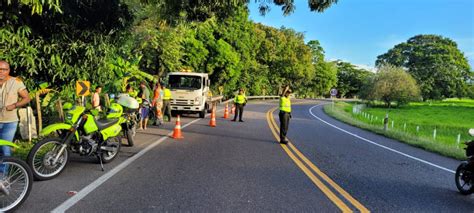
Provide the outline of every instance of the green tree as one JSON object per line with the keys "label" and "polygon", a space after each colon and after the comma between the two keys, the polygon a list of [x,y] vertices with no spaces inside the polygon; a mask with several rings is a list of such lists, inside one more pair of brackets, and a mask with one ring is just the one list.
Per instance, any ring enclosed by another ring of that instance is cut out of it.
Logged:
{"label": "green tree", "polygon": [[456,43],[450,39],[435,35],[418,35],[411,38],[406,42],[397,45],[386,53],[377,57],[376,65],[391,64],[403,67],[415,78],[420,85],[421,92],[424,99],[440,99],[452,97],[462,97],[465,93],[466,83],[471,69],[466,57],[458,48]]}
{"label": "green tree", "polygon": [[[168,21],[173,21],[184,18],[190,21],[204,21],[212,17],[217,17],[221,19],[234,16],[236,11],[237,11],[244,6],[248,6],[249,0],[199,0],[201,1],[193,0],[140,0],[140,3],[157,5],[161,6],[163,12]],[[294,4],[294,0],[275,0],[271,1],[265,0],[256,0],[259,4],[258,8],[259,8],[261,14],[263,15],[270,11],[270,6],[273,4],[280,7],[284,15],[290,15],[296,8]],[[311,11],[322,12],[339,1],[337,0],[308,0],[308,6]]]}
{"label": "green tree", "polygon": [[419,99],[420,95],[419,89],[414,78],[400,67],[396,67],[392,65],[384,65],[379,68],[375,76],[366,81],[367,85],[363,86],[365,90],[361,92],[361,98],[368,100],[376,100],[383,101],[387,107],[391,107],[392,102],[396,102],[398,106],[408,103],[409,101],[413,101]]}
{"label": "green tree", "polygon": [[337,67],[337,80],[338,78],[337,87],[338,92],[341,97],[353,97],[359,93],[366,79],[374,74],[373,73],[364,69],[360,69],[351,64],[347,62],[340,61],[336,61],[335,64]]}
{"label": "green tree", "polygon": [[337,73],[337,68],[334,64],[330,62],[326,62],[324,58],[324,50],[320,44],[318,40],[311,40],[307,44],[311,51],[312,57],[312,62],[314,70],[315,75],[313,79],[308,79],[304,84],[303,88],[305,88],[306,92],[305,96],[314,97],[318,96],[322,96],[328,93],[331,88],[336,85],[337,79],[336,75]]}
{"label": "green tree", "polygon": [[277,94],[278,88],[282,85],[289,85],[293,88],[298,88],[309,79],[313,79],[315,75],[314,68],[312,62],[312,56],[311,49],[304,42],[304,35],[293,30],[284,28],[278,29],[258,24],[256,26],[265,37],[264,41],[261,43],[257,58],[257,62],[268,67],[268,78],[273,91]]}

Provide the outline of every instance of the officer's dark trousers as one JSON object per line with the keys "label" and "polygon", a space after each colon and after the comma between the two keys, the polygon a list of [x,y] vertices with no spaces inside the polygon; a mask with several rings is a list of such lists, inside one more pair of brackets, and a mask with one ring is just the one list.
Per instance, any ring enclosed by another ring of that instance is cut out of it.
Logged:
{"label": "officer's dark trousers", "polygon": [[163,104],[162,109],[163,117],[166,116],[168,117],[168,121],[171,121],[171,111],[170,100],[163,100]]}
{"label": "officer's dark trousers", "polygon": [[280,141],[286,141],[286,137],[288,129],[290,117],[290,113],[282,111],[281,110],[279,114],[280,126]]}
{"label": "officer's dark trousers", "polygon": [[244,108],[243,104],[236,104],[238,103],[235,104],[236,106],[234,118],[233,120],[236,120],[237,116],[239,116],[239,120],[242,121],[242,119]]}

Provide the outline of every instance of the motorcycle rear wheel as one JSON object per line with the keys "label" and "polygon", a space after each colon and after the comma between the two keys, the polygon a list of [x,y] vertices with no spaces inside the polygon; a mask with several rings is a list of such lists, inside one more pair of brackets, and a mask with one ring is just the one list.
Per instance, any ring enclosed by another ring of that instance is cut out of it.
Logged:
{"label": "motorcycle rear wheel", "polygon": [[461,194],[466,195],[472,194],[474,191],[474,173],[468,169],[468,163],[464,162],[458,166],[458,167],[455,174],[455,180],[456,186],[460,192]]}
{"label": "motorcycle rear wheel", "polygon": [[2,174],[0,177],[0,212],[12,212],[20,206],[28,197],[32,187],[33,181],[33,177],[32,172],[28,165],[23,161],[16,158],[10,157],[5,157],[1,160],[3,161],[2,166]]}
{"label": "motorcycle rear wheel", "polygon": [[69,153],[68,152],[68,148],[65,149],[57,162],[53,166],[53,161],[56,156],[61,148],[63,144],[60,138],[47,138],[35,144],[29,153],[27,158],[27,162],[31,169],[33,173],[34,178],[38,180],[48,180],[53,178],[59,175],[63,171],[65,167],[68,162]]}
{"label": "motorcycle rear wheel", "polygon": [[110,138],[105,141],[103,147],[110,148],[116,148],[115,151],[112,151],[102,150],[100,156],[101,154],[102,162],[104,163],[108,163],[114,160],[114,158],[116,158],[120,150],[121,145],[121,141],[119,137],[112,137],[114,138]]}

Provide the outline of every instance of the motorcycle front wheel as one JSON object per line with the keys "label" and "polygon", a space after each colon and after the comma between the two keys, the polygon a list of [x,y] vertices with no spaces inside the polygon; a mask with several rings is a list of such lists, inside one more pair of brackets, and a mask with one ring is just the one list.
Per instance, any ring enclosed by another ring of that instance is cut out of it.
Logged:
{"label": "motorcycle front wheel", "polygon": [[15,158],[9,157],[2,157],[2,164],[0,164],[0,212],[11,212],[18,208],[27,198],[31,190],[33,182],[33,176],[31,170],[25,162]]}
{"label": "motorcycle front wheel", "polygon": [[133,130],[129,129],[128,129],[124,131],[125,133],[126,138],[128,143],[128,146],[132,147],[134,144],[134,137]]}
{"label": "motorcycle front wheel", "polygon": [[63,148],[63,144],[60,138],[47,138],[37,143],[36,143],[29,153],[28,155],[27,162],[31,168],[35,179],[42,180],[48,180],[53,178],[60,174],[64,169],[68,161],[68,157],[69,155],[67,147],[64,148],[56,163],[55,160],[58,155],[60,150]]}
{"label": "motorcycle front wheel", "polygon": [[468,163],[464,162],[458,166],[458,167],[455,174],[455,178],[456,186],[460,192],[460,193],[464,195],[468,195],[474,192],[474,184],[473,186],[474,180],[474,173],[468,169]]}

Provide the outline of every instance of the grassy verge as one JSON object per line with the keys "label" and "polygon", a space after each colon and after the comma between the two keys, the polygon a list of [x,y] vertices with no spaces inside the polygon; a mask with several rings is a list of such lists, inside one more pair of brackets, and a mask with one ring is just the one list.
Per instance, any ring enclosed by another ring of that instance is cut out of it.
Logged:
{"label": "grassy verge", "polygon": [[[457,146],[457,144],[440,142],[440,141],[431,140],[425,137],[418,135],[414,135],[409,132],[405,131],[401,131],[395,128],[390,128],[386,131],[383,130],[382,123],[370,122],[370,119],[361,118],[353,115],[352,112],[352,104],[347,103],[343,102],[337,102],[333,108],[331,105],[326,105],[323,110],[329,115],[337,119],[354,126],[382,135],[404,142],[413,146],[417,147],[449,157],[457,159],[465,159],[465,150]],[[380,119],[383,117],[380,115]]]}

